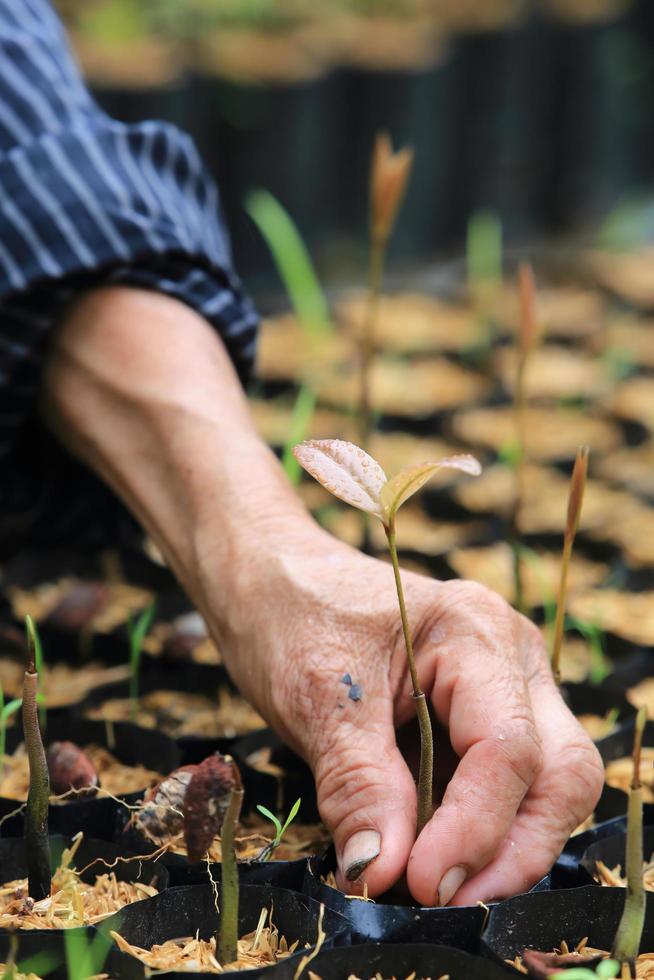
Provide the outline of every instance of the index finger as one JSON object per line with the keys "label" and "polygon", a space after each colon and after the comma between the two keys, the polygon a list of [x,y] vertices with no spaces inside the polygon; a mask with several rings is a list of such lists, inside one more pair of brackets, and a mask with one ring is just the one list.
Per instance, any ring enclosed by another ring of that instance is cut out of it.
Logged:
{"label": "index finger", "polygon": [[447,904],[464,883],[486,866],[499,850],[528,791],[542,767],[542,753],[519,649],[522,643],[520,619],[503,600],[484,589],[466,584],[465,605],[456,609],[456,631],[445,630],[437,654],[436,680],[432,701],[441,721],[449,726],[450,740],[460,760],[440,806],[413,846],[407,869],[408,884],[415,899],[426,905]]}

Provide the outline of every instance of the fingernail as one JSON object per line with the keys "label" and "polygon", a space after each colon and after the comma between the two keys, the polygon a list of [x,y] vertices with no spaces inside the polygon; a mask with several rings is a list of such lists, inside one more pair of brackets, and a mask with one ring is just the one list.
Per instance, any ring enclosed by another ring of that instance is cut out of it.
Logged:
{"label": "fingernail", "polygon": [[438,906],[446,906],[467,878],[467,870],[461,866],[455,866],[447,871],[442,877],[438,891]]}
{"label": "fingernail", "polygon": [[345,876],[348,881],[355,881],[379,854],[381,845],[381,835],[376,831],[370,830],[356,832],[348,841],[344,848],[342,864],[345,869]]}

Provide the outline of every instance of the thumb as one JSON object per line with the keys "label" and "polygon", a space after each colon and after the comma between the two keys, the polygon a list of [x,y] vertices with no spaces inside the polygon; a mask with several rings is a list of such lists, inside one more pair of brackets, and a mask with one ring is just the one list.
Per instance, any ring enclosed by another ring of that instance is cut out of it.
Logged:
{"label": "thumb", "polygon": [[[337,884],[345,892],[361,894],[365,882],[371,897],[384,893],[403,875],[415,838],[416,812],[416,791],[413,779],[396,744],[393,723],[381,724],[371,717],[362,718],[364,705],[353,705],[357,716],[350,721],[341,716],[332,737],[323,741],[329,747],[315,760],[313,765],[321,817],[333,836],[338,863]],[[373,703],[366,714],[376,710]]]}

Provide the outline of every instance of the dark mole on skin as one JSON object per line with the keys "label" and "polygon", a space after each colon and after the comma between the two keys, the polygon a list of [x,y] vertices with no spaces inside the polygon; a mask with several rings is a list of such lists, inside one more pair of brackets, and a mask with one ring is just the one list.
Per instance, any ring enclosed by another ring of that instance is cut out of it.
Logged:
{"label": "dark mole on skin", "polygon": [[353,682],[352,681],[351,674],[347,673],[340,679],[342,683],[348,686],[351,686]]}
{"label": "dark mole on skin", "polygon": [[362,698],[362,690],[361,686],[357,684],[353,684],[348,692],[348,696],[351,700],[356,701],[360,701]]}

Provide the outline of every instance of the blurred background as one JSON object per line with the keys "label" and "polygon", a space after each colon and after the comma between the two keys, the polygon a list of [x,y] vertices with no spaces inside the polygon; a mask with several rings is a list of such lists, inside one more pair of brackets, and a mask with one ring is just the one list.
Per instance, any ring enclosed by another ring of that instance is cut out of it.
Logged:
{"label": "blurred background", "polygon": [[500,218],[505,245],[524,245],[582,235],[586,241],[622,246],[638,245],[654,228],[654,210],[650,205],[654,168],[654,3],[642,0],[57,0],[84,70],[102,107],[120,119],[165,118],[190,131],[218,181],[232,234],[237,267],[255,295],[275,285],[274,268],[266,247],[243,208],[249,192],[260,187],[272,192],[294,219],[322,273],[332,278],[357,278],[365,267],[367,181],[373,134],[387,128],[396,144],[411,144],[416,150],[415,169],[391,249],[400,265],[424,265],[440,255],[462,253],[471,216],[491,214]]}

